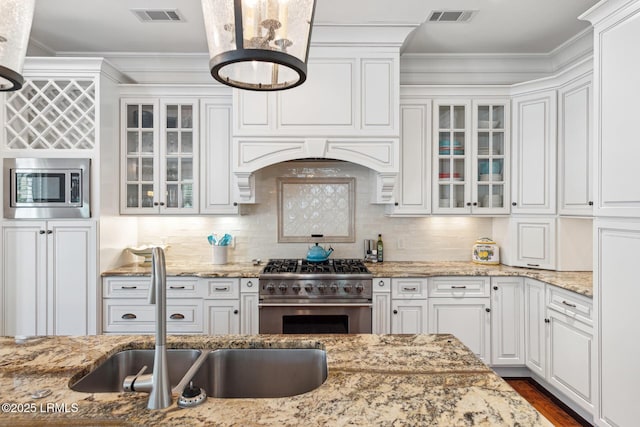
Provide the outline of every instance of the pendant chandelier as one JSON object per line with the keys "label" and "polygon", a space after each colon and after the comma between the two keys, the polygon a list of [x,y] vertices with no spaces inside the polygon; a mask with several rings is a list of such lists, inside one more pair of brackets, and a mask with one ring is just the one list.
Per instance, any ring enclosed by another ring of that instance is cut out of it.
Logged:
{"label": "pendant chandelier", "polygon": [[29,39],[34,11],[35,0],[0,0],[0,91],[13,91],[21,89],[24,82],[23,76],[21,75]]}
{"label": "pendant chandelier", "polygon": [[261,91],[271,91],[293,88],[303,83],[306,79],[308,53],[315,6],[315,0],[202,0],[203,13],[210,56],[210,67],[212,76],[221,83],[237,88]]}

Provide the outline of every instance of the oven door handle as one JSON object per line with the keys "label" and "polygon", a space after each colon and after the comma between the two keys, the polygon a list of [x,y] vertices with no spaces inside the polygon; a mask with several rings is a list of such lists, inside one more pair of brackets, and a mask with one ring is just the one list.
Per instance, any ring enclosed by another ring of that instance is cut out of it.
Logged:
{"label": "oven door handle", "polygon": [[257,307],[301,307],[299,308],[308,307],[365,307],[372,308],[374,304],[370,303],[259,303]]}

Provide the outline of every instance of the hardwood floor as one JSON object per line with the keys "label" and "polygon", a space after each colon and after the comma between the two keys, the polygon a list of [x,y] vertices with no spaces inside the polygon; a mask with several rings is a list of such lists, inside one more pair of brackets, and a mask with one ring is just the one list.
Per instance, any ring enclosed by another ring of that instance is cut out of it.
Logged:
{"label": "hardwood floor", "polygon": [[560,427],[569,427],[592,426],[587,422],[564,405],[530,378],[505,378],[506,382],[513,388],[553,424]]}

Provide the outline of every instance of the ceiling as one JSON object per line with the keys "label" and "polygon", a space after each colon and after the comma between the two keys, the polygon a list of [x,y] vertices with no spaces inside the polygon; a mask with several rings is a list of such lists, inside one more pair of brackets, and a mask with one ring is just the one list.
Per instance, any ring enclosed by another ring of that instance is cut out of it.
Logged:
{"label": "ceiling", "polygon": [[[408,37],[402,52],[436,54],[444,53],[531,54],[548,53],[588,27],[588,23],[578,20],[577,16],[595,4],[597,0],[317,0],[315,24],[422,24]],[[106,56],[110,53],[206,53],[207,49],[200,0],[37,0],[28,55],[79,55]],[[142,23],[130,9],[166,9],[179,9],[186,22],[178,23]],[[465,23],[438,23],[424,22],[433,10],[471,10],[476,12],[470,21]]]}

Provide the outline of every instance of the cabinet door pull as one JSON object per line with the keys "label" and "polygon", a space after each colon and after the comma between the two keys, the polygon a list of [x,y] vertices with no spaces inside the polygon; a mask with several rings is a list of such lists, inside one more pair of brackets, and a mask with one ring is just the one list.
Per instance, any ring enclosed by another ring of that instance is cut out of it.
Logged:
{"label": "cabinet door pull", "polygon": [[121,289],[126,290],[138,289],[137,288],[137,286],[121,286]]}
{"label": "cabinet door pull", "polygon": [[415,287],[403,287],[403,291],[413,291],[413,292],[417,291],[417,288]]}
{"label": "cabinet door pull", "polygon": [[171,286],[168,288],[173,289],[185,289],[185,286]]}
{"label": "cabinet door pull", "polygon": [[217,287],[216,286],[215,291],[227,291],[230,289],[227,287]]}
{"label": "cabinet door pull", "polygon": [[170,315],[170,319],[175,320],[181,320],[185,319],[185,316],[183,314],[179,313],[175,313]]}
{"label": "cabinet door pull", "polygon": [[51,230],[47,230],[47,234],[53,234],[53,231]]}
{"label": "cabinet door pull", "polygon": [[517,203],[516,202],[512,202],[512,206],[517,206]]}
{"label": "cabinet door pull", "polygon": [[248,281],[246,285],[246,286],[250,288],[253,287],[253,283],[252,281]]}
{"label": "cabinet door pull", "polygon": [[154,206],[158,206],[160,204],[158,202],[154,202],[153,204]]}
{"label": "cabinet door pull", "polygon": [[44,230],[39,230],[39,234],[43,235],[44,234],[47,232]]}
{"label": "cabinet door pull", "polygon": [[578,306],[575,304],[570,303],[565,300],[564,301],[563,299],[562,304],[572,308],[576,308]]}
{"label": "cabinet door pull", "polygon": [[468,287],[465,285],[453,285],[452,284],[451,289],[465,289]]}
{"label": "cabinet door pull", "polygon": [[498,286],[494,286],[493,289],[497,291],[498,290]]}
{"label": "cabinet door pull", "polygon": [[538,267],[541,265],[537,264],[533,264],[527,263],[527,266],[534,267]]}
{"label": "cabinet door pull", "polygon": [[135,319],[138,317],[135,314],[131,313],[126,313],[121,316],[122,319],[129,320]]}
{"label": "cabinet door pull", "polygon": [[384,281],[380,280],[378,284],[380,287],[384,287],[385,285]]}
{"label": "cabinet door pull", "polygon": [[233,314],[238,314],[239,313],[239,309],[238,311],[237,309],[233,311]]}
{"label": "cabinet door pull", "polygon": [[547,318],[545,318],[544,321],[546,323],[550,323],[550,320]]}
{"label": "cabinet door pull", "polygon": [[594,202],[593,201],[589,201],[588,204],[589,206],[593,206]]}
{"label": "cabinet door pull", "polygon": [[487,313],[491,312],[491,309],[489,308],[485,308],[485,310]]}
{"label": "cabinet door pull", "polygon": [[393,310],[393,314],[398,314],[398,311],[397,310]]}

